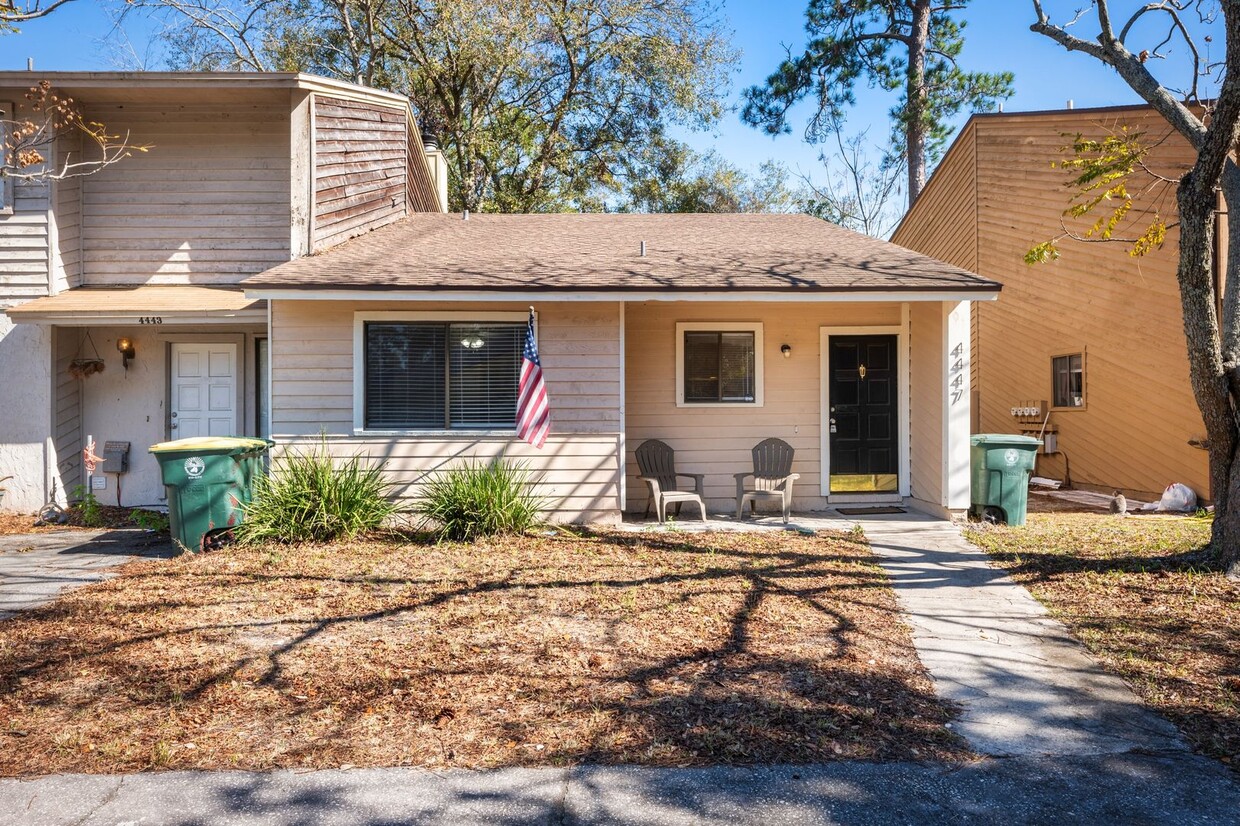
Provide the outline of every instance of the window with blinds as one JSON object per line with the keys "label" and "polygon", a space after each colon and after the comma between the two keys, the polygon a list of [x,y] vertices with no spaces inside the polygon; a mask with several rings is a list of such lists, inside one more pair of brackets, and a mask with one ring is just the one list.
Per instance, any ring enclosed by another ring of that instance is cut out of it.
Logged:
{"label": "window with blinds", "polygon": [[755,338],[754,332],[685,331],[683,348],[684,401],[688,403],[735,402],[747,403],[756,401]]}
{"label": "window with blinds", "polygon": [[525,327],[522,323],[366,322],[365,329],[364,426],[368,429],[415,430],[471,430],[512,429],[515,424],[517,396]]}

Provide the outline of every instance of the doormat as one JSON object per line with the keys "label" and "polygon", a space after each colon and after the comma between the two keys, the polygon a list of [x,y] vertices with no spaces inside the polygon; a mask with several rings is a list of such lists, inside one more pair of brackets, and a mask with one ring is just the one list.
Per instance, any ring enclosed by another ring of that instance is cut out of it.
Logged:
{"label": "doormat", "polygon": [[877,506],[873,507],[836,508],[837,512],[842,515],[853,516],[891,514],[898,514],[907,513],[905,508],[894,506]]}

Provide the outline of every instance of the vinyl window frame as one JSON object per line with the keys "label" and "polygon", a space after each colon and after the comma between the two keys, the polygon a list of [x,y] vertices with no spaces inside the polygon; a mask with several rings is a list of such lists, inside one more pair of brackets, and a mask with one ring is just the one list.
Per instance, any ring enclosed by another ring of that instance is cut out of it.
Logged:
{"label": "vinyl window frame", "polygon": [[[366,363],[366,326],[367,322],[392,323],[445,323],[527,323],[529,316],[528,312],[481,312],[459,311],[424,312],[354,312],[353,362],[353,436],[447,436],[465,439],[484,437],[510,437],[516,434],[515,416],[512,427],[487,429],[435,428],[366,428],[365,423]],[[539,326],[536,312],[534,326],[535,341],[538,341]]]}
{"label": "vinyl window frame", "polygon": [[[724,322],[702,321],[698,322],[680,322],[676,323],[675,366],[675,400],[677,408],[742,408],[749,409],[762,408],[764,404],[764,343],[762,322]],[[754,338],[754,401],[723,401],[711,402],[685,401],[685,332],[709,332],[716,333],[751,332]]]}

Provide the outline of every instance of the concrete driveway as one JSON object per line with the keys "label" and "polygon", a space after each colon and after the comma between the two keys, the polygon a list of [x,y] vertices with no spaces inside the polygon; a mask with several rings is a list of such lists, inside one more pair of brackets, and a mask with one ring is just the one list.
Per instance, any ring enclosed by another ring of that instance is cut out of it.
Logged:
{"label": "concrete driveway", "polygon": [[136,557],[172,557],[175,550],[168,539],[136,528],[92,531],[70,530],[44,533],[0,536],[0,621],[17,612],[49,602],[64,590],[102,580],[112,575],[112,569]]}

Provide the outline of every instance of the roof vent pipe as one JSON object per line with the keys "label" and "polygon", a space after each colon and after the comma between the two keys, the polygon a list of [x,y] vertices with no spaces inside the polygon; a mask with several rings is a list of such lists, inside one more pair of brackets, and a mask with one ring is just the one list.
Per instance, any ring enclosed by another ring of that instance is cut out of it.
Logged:
{"label": "roof vent pipe", "polygon": [[27,72],[34,72],[34,57],[28,57],[27,62]]}
{"label": "roof vent pipe", "polygon": [[1074,109],[1074,102],[1072,99],[1068,99],[1067,102],[1067,109],[1070,110]]}
{"label": "roof vent pipe", "polygon": [[462,216],[463,220],[468,221],[469,219],[469,209],[464,209],[463,212]]}
{"label": "roof vent pipe", "polygon": [[642,240],[640,243],[640,257],[646,257],[646,241]]}

